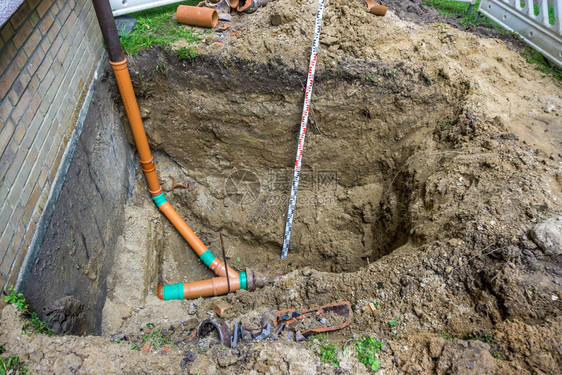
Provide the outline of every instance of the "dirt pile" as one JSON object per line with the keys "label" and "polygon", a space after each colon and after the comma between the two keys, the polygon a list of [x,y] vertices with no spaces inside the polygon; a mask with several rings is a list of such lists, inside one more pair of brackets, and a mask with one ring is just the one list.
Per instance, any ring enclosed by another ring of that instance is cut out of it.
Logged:
{"label": "dirt pile", "polygon": [[[498,40],[486,39],[439,24],[419,24],[402,20],[392,10],[382,19],[366,13],[355,0],[330,1],[326,10],[313,105],[303,165],[311,180],[303,179],[288,262],[278,260],[311,40],[315,0],[277,0],[253,14],[237,18],[231,28],[243,33],[223,35],[224,47],[211,43],[200,46],[203,55],[188,63],[160,50],[149,51],[133,60],[135,82],[147,130],[168,199],[217,256],[220,252],[218,231],[226,233],[227,261],[238,270],[247,267],[269,270],[272,277],[265,289],[216,297],[233,307],[224,317],[232,329],[235,319],[251,329],[260,329],[265,318],[284,308],[304,309],[349,299],[354,308],[354,319],[349,327],[329,337],[340,342],[364,334],[378,336],[387,344],[379,355],[384,373],[532,373],[559,374],[562,369],[560,346],[562,298],[560,253],[556,241],[562,210],[562,140],[560,83],[544,78]],[[209,317],[213,300],[159,302],[154,293],[157,282],[193,281],[212,276],[173,229],[158,213],[149,199],[141,177],[126,208],[127,224],[109,282],[103,328],[105,338],[53,338],[19,335],[13,309],[3,312],[1,343],[11,353],[22,355],[40,372],[53,368],[57,356],[47,349],[58,343],[57,350],[79,357],[78,372],[94,373],[103,357],[126,373],[182,373],[218,373],[359,373],[367,371],[350,352],[340,353],[340,369],[325,365],[307,345],[282,338],[244,344],[234,351],[215,346],[202,348],[190,338],[199,321]],[[152,344],[146,353],[130,350],[131,344],[139,348],[157,337],[160,343],[171,343],[169,351]],[[189,189],[172,191],[172,180],[189,183]],[[108,344],[109,337],[119,337],[120,344]],[[277,270],[288,274],[273,279]]]}

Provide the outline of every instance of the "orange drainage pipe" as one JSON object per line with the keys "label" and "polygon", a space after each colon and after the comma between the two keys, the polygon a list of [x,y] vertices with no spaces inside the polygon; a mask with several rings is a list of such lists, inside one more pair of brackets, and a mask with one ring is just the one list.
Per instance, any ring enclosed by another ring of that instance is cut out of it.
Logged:
{"label": "orange drainage pipe", "polygon": [[213,28],[217,26],[218,22],[218,14],[216,9],[194,6],[179,5],[177,9],[176,18],[178,22],[186,25]]}
{"label": "orange drainage pipe", "polygon": [[163,285],[159,285],[157,293],[158,297],[163,300],[182,299],[195,299],[201,297],[209,297],[227,294],[237,290],[244,289],[252,291],[265,285],[265,278],[258,276],[254,276],[254,272],[247,268],[245,272],[239,272],[240,277],[229,282],[226,277],[217,277],[210,279],[187,283],[182,283]]}
{"label": "orange drainage pipe", "polygon": [[[254,288],[253,271],[249,282],[246,272],[236,272],[214,256],[167,201],[158,180],[155,163],[149,146],[131,81],[126,59],[124,57],[111,9],[108,0],[93,0],[93,4],[106,46],[111,64],[123,102],[139,155],[140,160],[153,201],[170,221],[198,255],[203,263],[221,277],[187,284],[188,295],[192,296],[224,294],[231,290]],[[174,286],[167,285],[158,287],[159,297],[163,299],[171,299],[178,294],[173,292]],[[227,280],[227,289],[223,288],[227,273],[230,281],[230,289]]]}

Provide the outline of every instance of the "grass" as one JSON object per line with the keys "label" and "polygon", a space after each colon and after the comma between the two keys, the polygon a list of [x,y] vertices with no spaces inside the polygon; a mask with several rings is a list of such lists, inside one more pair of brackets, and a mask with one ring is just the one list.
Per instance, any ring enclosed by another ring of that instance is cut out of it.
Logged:
{"label": "grass", "polygon": [[[170,49],[172,43],[183,40],[188,43],[199,43],[198,32],[193,30],[189,27],[178,23],[172,18],[172,14],[176,12],[178,5],[195,5],[199,2],[195,0],[189,0],[181,3],[151,9],[129,14],[137,19],[137,23],[133,31],[121,37],[121,43],[126,54],[133,56],[137,55],[140,51],[150,49],[155,46],[159,46],[165,49]],[[183,56],[196,56],[194,47],[185,47],[185,52],[182,52]]]}
{"label": "grass", "polygon": [[[477,1],[471,15],[466,15],[469,4],[451,0],[422,0],[424,4],[433,7],[441,14],[446,17],[456,18],[460,25],[466,26],[468,25],[477,26],[481,24],[491,24],[495,28],[509,34],[497,23],[482,15],[477,21],[476,19],[477,11],[480,1]],[[536,70],[543,72],[544,76],[549,75],[562,82],[562,69],[553,64],[537,51],[528,46],[522,54],[526,61],[534,65]],[[549,22],[554,25],[554,12],[553,7],[549,7]],[[535,4],[534,11],[535,15],[538,15],[539,8]]]}
{"label": "grass", "polygon": [[27,365],[17,356],[12,356],[5,361],[0,356],[0,375],[15,374],[24,375],[28,375]]}
{"label": "grass", "polygon": [[383,342],[374,338],[370,336],[363,336],[359,341],[355,343],[354,347],[358,361],[368,368],[375,372],[379,370],[380,360],[376,355],[381,351],[384,346]]}
{"label": "grass", "polygon": [[16,305],[21,314],[25,321],[22,325],[22,333],[25,334],[38,333],[50,335],[56,335],[56,333],[49,328],[47,323],[40,320],[36,313],[29,311],[29,307],[26,303],[22,293],[17,293],[13,285],[9,289],[9,294],[5,298],[5,302],[8,304],[12,304]]}
{"label": "grass", "polygon": [[334,367],[339,367],[339,348],[337,344],[328,342],[328,334],[319,334],[311,336],[310,346],[315,347],[314,350],[320,357],[320,360],[324,363],[331,365]]}
{"label": "grass", "polygon": [[[344,345],[342,356],[346,356],[351,349],[358,361],[366,367],[374,372],[379,371],[380,361],[378,356],[385,344],[381,341],[371,336],[362,336],[361,338],[348,340]],[[309,344],[319,356],[321,361],[334,367],[339,367],[340,348],[337,344],[329,342],[327,333],[311,336]]]}
{"label": "grass", "polygon": [[[166,346],[172,346],[172,342],[170,338],[162,332],[162,328],[156,328],[151,334],[143,336],[143,345],[150,342],[151,347],[155,349]],[[130,347],[134,350],[136,348]]]}

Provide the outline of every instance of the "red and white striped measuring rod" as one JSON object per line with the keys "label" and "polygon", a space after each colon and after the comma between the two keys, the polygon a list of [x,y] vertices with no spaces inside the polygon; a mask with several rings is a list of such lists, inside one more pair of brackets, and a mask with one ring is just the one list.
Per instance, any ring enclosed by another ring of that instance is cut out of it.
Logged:
{"label": "red and white striped measuring rod", "polygon": [[283,243],[281,259],[286,259],[288,252],[290,238],[294,214],[298,187],[302,162],[302,158],[308,121],[312,91],[317,60],[319,40],[322,24],[322,19],[325,0],[319,0],[318,10],[317,10],[313,43],[309,65],[308,76],[301,122],[295,166],[288,211]]}

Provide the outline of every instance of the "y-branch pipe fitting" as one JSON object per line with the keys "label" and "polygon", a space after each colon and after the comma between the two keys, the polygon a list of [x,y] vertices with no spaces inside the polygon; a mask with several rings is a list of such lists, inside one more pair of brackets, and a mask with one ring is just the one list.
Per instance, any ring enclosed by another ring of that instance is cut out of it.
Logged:
{"label": "y-branch pipe fitting", "polygon": [[[155,163],[151,153],[127,66],[127,62],[124,56],[111,9],[108,0],[93,0],[93,4],[107,49],[110,62],[113,69],[139,155],[140,160],[153,201],[193,249],[204,263],[219,277],[191,283],[158,286],[158,296],[162,299],[198,298],[200,296],[216,296],[240,289],[253,289],[255,284],[253,280],[253,272],[249,271],[239,273],[234,270],[215,257],[167,201],[158,180]],[[258,282],[259,286],[263,287],[264,282]],[[252,275],[249,279],[248,272]],[[183,293],[177,291],[181,289]],[[228,272],[228,281],[226,276]]]}

